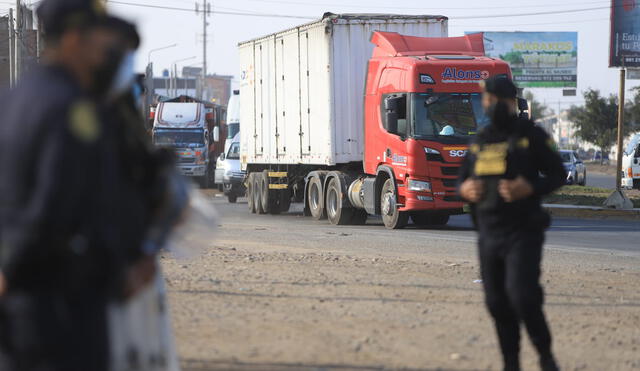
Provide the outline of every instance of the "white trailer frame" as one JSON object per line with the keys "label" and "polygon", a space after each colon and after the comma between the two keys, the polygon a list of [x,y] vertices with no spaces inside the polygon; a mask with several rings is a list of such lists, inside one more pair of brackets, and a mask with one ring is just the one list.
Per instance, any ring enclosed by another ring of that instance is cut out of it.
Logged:
{"label": "white trailer frame", "polygon": [[362,161],[364,148],[364,91],[368,62],[375,46],[369,41],[373,31],[385,31],[420,37],[447,37],[448,22],[445,16],[360,14],[326,15],[321,20],[239,44],[241,71],[241,159],[243,171],[249,164],[270,165],[307,165],[330,166]]}

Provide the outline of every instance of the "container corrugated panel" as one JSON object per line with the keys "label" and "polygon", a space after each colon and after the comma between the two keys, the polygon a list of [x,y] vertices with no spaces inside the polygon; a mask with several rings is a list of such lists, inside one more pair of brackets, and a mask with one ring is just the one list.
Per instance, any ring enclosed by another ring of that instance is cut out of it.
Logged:
{"label": "container corrugated panel", "polygon": [[248,164],[290,164],[331,165],[362,161],[364,141],[363,117],[364,101],[364,88],[368,62],[375,47],[370,42],[371,33],[375,30],[397,32],[406,35],[428,37],[447,37],[447,22],[444,16],[419,16],[356,14],[350,15],[330,15],[319,21],[239,44],[242,75],[241,92],[241,144],[243,168]]}

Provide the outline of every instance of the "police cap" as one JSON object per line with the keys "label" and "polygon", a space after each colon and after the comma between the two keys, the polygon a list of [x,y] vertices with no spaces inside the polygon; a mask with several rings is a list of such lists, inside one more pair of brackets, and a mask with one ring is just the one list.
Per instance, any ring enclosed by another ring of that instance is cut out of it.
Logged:
{"label": "police cap", "polygon": [[37,10],[37,14],[43,26],[44,33],[48,36],[57,36],[62,35],[65,31],[75,28],[85,28],[100,25],[106,19],[107,15],[103,0],[43,0]]}
{"label": "police cap", "polygon": [[510,78],[506,75],[497,75],[491,77],[484,81],[484,85],[485,91],[498,97],[499,98],[508,99],[517,98],[517,87]]}

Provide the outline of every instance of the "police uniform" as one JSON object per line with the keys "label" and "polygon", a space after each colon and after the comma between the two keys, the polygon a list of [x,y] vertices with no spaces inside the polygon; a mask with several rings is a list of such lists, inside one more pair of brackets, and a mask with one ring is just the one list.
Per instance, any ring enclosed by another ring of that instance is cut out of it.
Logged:
{"label": "police uniform", "polygon": [[[555,362],[551,353],[551,336],[543,311],[543,290],[539,282],[544,232],[550,223],[550,218],[541,206],[541,197],[552,192],[564,184],[565,176],[563,165],[553,143],[546,133],[529,120],[511,116],[508,124],[502,127],[492,124],[480,131],[471,145],[469,153],[461,170],[461,183],[470,177],[483,180],[484,191],[481,201],[471,206],[479,235],[479,255],[486,302],[491,315],[494,319],[505,363],[505,370],[519,370],[520,332],[520,322],[524,323],[532,342],[539,353],[543,367],[546,361],[549,370],[554,370]],[[525,199],[509,203],[505,202],[499,194],[498,187],[500,179],[513,179],[522,175],[533,187],[533,195]]]}
{"label": "police uniform", "polygon": [[[117,247],[124,237],[118,227],[120,212],[115,206],[119,196],[119,163],[113,152],[113,136],[100,113],[99,102],[84,91],[73,77],[62,65],[48,65],[36,66],[13,91],[3,94],[0,103],[3,120],[0,126],[0,269],[8,284],[8,290],[0,299],[0,371],[98,371],[107,369],[109,352],[106,318],[106,306],[114,292],[114,275],[121,273],[122,253]],[[61,32],[66,27],[96,21],[102,17],[97,1],[67,0],[45,0],[38,11],[46,32]]]}

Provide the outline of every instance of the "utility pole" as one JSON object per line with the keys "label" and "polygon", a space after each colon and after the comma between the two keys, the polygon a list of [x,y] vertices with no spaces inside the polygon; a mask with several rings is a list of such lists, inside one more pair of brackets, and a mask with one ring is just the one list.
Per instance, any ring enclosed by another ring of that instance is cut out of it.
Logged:
{"label": "utility pole", "polygon": [[616,186],[617,191],[621,192],[622,190],[621,184],[622,180],[622,176],[623,142],[624,136],[623,132],[624,124],[625,92],[626,72],[625,68],[620,68],[620,83],[619,90],[618,111],[617,144]]}
{"label": "utility pole", "polygon": [[22,55],[23,57],[22,44],[23,40],[22,38],[23,34],[22,30],[23,26],[23,18],[21,0],[16,0],[16,21],[15,50],[14,48],[15,56],[15,61],[14,66],[15,70],[14,75],[14,81],[17,82],[20,77],[22,66]]}
{"label": "utility pole", "polygon": [[[208,24],[207,19],[211,13],[211,1],[203,0],[202,5],[203,27],[203,66],[202,71],[201,94],[201,98],[204,99],[204,92],[205,84],[207,73],[207,28]],[[196,3],[196,14],[199,15],[200,11],[200,3]]]}
{"label": "utility pole", "polygon": [[9,67],[10,77],[9,82],[12,89],[15,85],[15,36],[13,9],[9,9],[9,17],[8,21],[9,25]]}

